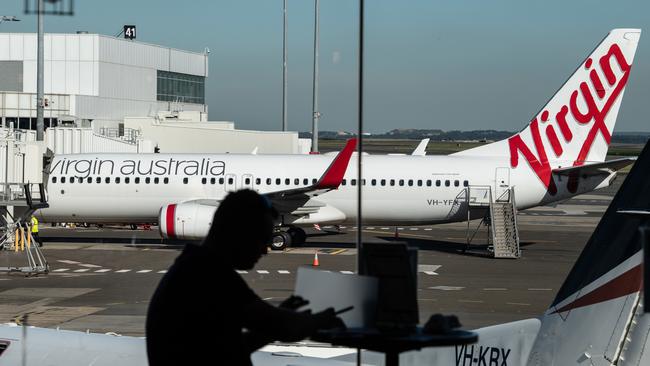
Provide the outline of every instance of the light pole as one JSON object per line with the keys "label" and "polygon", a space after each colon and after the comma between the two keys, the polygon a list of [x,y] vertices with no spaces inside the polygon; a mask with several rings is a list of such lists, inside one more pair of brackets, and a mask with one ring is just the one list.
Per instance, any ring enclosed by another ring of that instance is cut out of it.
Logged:
{"label": "light pole", "polygon": [[320,0],[315,0],[315,9],[314,32],[314,49],[313,72],[313,93],[312,136],[312,146],[311,153],[318,153],[318,123],[321,115],[319,111],[318,100],[319,65],[319,6]]}
{"label": "light pole", "polygon": [[37,141],[44,141],[44,60],[44,38],[43,21],[44,5],[43,0],[38,0],[37,16],[38,20],[37,51],[37,127]]}
{"label": "light pole", "polygon": [[287,86],[288,82],[287,69],[287,0],[283,0],[283,45],[282,76],[283,80],[282,93],[282,131],[287,131],[288,118],[287,113]]}

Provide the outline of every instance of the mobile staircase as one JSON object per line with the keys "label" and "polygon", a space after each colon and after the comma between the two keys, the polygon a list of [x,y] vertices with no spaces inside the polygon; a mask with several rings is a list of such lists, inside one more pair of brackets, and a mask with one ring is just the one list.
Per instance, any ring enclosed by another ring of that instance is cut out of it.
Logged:
{"label": "mobile staircase", "polygon": [[[5,208],[5,215],[0,215],[0,256],[5,257],[4,266],[0,266],[0,272],[7,272],[12,273],[17,272],[29,275],[45,274],[49,272],[49,265],[41,250],[33,238],[29,226],[32,216],[36,210],[49,207],[47,202],[43,184],[38,184],[38,191],[32,191],[34,184],[22,184],[23,194],[15,198],[10,184],[5,186],[4,194],[0,196],[0,207],[11,207],[18,208],[19,213],[15,215]],[[13,265],[15,263],[26,260],[26,265]],[[37,193],[39,197],[35,200],[31,194]]]}
{"label": "mobile staircase", "polygon": [[[468,205],[467,210],[467,231],[465,251],[470,247],[471,243],[481,226],[487,226],[488,230],[488,248],[495,258],[520,258],[520,251],[518,230],[516,217],[517,215],[514,186],[504,191],[494,200],[491,186],[469,186],[465,188]],[[472,217],[472,212],[477,210],[486,212],[478,226],[472,231],[470,225],[470,221]]]}

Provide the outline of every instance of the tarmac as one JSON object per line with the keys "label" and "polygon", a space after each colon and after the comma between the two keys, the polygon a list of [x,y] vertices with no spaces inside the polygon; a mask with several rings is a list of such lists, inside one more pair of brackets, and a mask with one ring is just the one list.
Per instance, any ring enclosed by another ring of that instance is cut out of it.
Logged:
{"label": "tarmac", "polygon": [[[363,237],[365,242],[403,242],[418,248],[418,299],[421,323],[425,322],[433,313],[456,314],[465,328],[469,329],[538,316],[545,312],[620,185],[621,176],[612,187],[553,205],[520,212],[518,218],[522,257],[515,260],[498,260],[490,257],[486,249],[487,229],[480,228],[469,251],[464,253],[467,224],[463,223],[414,227],[363,227]],[[151,230],[131,230],[127,227],[81,228],[48,227],[42,224],[41,235],[45,241],[44,253],[51,267],[50,274],[33,277],[16,274],[0,274],[0,323],[26,320],[29,325],[104,333],[111,332],[127,335],[143,336],[147,308],[150,298],[160,279],[182,249],[183,245],[162,243],[155,227]],[[292,293],[298,267],[312,265],[314,254],[318,253],[320,269],[352,274],[356,270],[355,227],[323,228],[319,231],[310,228],[306,245],[281,252],[271,252],[261,260],[253,270],[240,272],[242,276],[261,298],[277,304]],[[0,266],[15,265],[24,257],[0,251]],[[218,278],[196,279],[205,283],[212,290],[208,296],[228,296],[220,292]],[[193,313],[191,307],[177,310],[190,321],[201,322],[201,315]],[[478,225],[478,221],[472,221],[472,229]]]}

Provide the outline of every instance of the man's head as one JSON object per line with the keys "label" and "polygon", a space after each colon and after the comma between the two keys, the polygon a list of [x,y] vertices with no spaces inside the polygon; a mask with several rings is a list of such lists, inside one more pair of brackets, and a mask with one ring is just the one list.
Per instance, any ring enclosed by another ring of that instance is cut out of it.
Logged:
{"label": "man's head", "polygon": [[251,269],[262,255],[266,254],[268,245],[272,237],[274,221],[277,217],[277,212],[266,198],[251,190],[241,190],[229,194],[220,204],[214,216],[212,225],[204,244],[221,250],[225,253],[230,253],[230,258],[234,267],[238,269]]}

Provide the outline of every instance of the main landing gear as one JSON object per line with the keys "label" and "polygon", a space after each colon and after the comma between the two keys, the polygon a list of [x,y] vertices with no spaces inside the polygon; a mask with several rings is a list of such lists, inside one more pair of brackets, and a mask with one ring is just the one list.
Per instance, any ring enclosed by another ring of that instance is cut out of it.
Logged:
{"label": "main landing gear", "polygon": [[271,250],[282,250],[288,247],[293,246],[299,246],[305,243],[306,239],[306,232],[301,228],[292,226],[292,227],[285,228],[281,227],[277,228],[273,234],[271,245]]}

